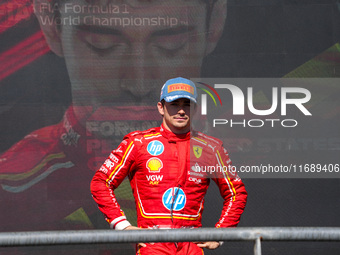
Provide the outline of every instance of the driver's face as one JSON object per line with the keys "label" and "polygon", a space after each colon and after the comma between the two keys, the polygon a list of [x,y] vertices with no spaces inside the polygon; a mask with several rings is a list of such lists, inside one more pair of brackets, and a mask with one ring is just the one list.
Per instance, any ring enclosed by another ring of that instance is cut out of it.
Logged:
{"label": "driver's face", "polygon": [[77,104],[112,104],[123,105],[132,104],[150,104],[158,101],[161,86],[167,79],[179,76],[190,77],[198,77],[206,49],[206,6],[204,2],[199,0],[129,1],[114,1],[104,5],[99,5],[102,9],[94,8],[87,2],[83,0],[75,1],[67,1],[60,7],[61,15],[61,39],[64,56],[71,80],[73,101]]}

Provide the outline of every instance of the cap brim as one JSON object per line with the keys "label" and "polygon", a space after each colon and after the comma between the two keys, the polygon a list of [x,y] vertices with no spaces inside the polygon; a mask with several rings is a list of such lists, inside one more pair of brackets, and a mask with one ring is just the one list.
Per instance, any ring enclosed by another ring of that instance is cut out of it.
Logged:
{"label": "cap brim", "polygon": [[172,96],[168,96],[163,99],[167,102],[172,102],[178,99],[183,98],[190,99],[192,102],[197,103],[197,100],[193,97],[186,95],[176,95]]}

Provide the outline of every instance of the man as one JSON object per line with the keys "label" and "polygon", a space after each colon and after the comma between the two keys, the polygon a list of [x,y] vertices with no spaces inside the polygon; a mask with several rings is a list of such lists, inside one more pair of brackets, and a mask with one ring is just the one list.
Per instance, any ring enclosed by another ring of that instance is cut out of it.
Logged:
{"label": "man", "polygon": [[[0,156],[0,198],[6,209],[0,214],[3,230],[11,231],[20,230],[32,230],[90,228],[99,227],[95,207],[89,197],[88,182],[113,147],[117,145],[125,134],[137,129],[147,129],[158,124],[157,117],[150,105],[157,97],[156,86],[163,80],[179,75],[199,76],[203,58],[213,51],[223,30],[226,10],[226,0],[160,1],[141,1],[135,0],[123,1],[79,0],[68,1],[60,0],[33,0],[34,10],[50,49],[57,55],[64,58],[71,83],[72,105],[66,112],[60,123],[42,128],[31,133]],[[126,196],[125,202],[127,208],[132,198]],[[129,193],[129,188],[122,193]]]}
{"label": "man", "polygon": [[[215,47],[222,33],[226,16],[226,0],[197,0],[185,1],[181,0],[153,1],[143,1],[139,0],[123,1],[113,0],[109,1],[93,0],[66,1],[62,0],[55,0],[51,3],[47,0],[35,0],[35,11],[42,30],[52,51],[65,59],[72,86],[72,104],[99,107],[103,105],[117,106],[144,105],[149,105],[157,99],[157,86],[163,81],[174,75],[179,76],[200,77],[202,61]],[[50,19],[57,21],[49,23]],[[75,112],[76,116],[83,114]]]}
{"label": "man", "polygon": [[[91,191],[94,199],[111,227],[118,230],[125,230],[143,228],[194,228],[201,227],[201,220],[204,204],[204,196],[207,190],[210,180],[198,170],[207,165],[218,165],[222,167],[227,167],[231,164],[228,154],[219,140],[191,130],[190,108],[196,109],[196,102],[197,94],[195,84],[189,80],[179,77],[167,81],[162,88],[160,100],[157,105],[158,111],[163,118],[161,127],[131,133],[127,135],[117,149],[113,150],[105,162],[96,173],[91,182]],[[240,178],[226,171],[212,177],[216,183],[224,200],[221,217],[215,227],[236,227],[246,204],[247,193]],[[202,248],[215,249],[220,246],[220,242],[204,242],[202,243],[170,243],[142,244],[138,246],[138,254],[168,254],[202,254]],[[129,178],[136,204],[138,228],[130,224],[115,197],[114,191],[125,177]],[[199,145],[202,149],[200,157],[196,157],[195,162],[190,162],[190,155]],[[190,107],[190,100],[194,105]],[[192,170],[193,165],[196,169]]]}

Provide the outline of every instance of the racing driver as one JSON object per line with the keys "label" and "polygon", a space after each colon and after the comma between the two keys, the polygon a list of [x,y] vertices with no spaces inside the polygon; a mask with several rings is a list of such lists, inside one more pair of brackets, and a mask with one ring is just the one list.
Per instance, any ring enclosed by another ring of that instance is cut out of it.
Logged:
{"label": "racing driver", "polygon": [[[163,118],[161,126],[142,131],[133,132],[125,136],[119,147],[112,152],[94,176],[91,183],[91,191],[94,199],[112,228],[118,230],[125,230],[145,228],[158,228],[162,229],[175,228],[197,228],[202,226],[201,221],[205,196],[210,180],[209,176],[203,174],[198,170],[205,165],[215,164],[222,167],[231,166],[229,157],[220,140],[192,130],[190,124],[190,106],[196,110],[197,95],[196,86],[192,81],[179,77],[167,81],[162,87],[160,101],[157,105],[159,112]],[[247,194],[243,183],[239,177],[226,171],[222,171],[221,175],[215,175],[211,177],[218,186],[224,201],[221,217],[214,227],[236,227],[246,204]],[[203,254],[203,248],[215,249],[220,246],[221,242],[211,241],[207,242],[199,242],[159,243],[151,244],[139,243],[137,247],[137,254]],[[129,178],[130,183],[135,200],[137,215],[137,227],[130,224],[115,198],[114,191],[125,178]]]}

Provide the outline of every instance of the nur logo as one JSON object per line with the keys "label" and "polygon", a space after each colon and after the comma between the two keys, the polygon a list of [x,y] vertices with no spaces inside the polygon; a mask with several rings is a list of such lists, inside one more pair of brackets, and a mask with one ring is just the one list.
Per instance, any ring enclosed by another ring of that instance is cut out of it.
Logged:
{"label": "nur logo", "polygon": [[[217,103],[215,98],[211,92],[205,88],[201,87],[196,87],[199,89],[203,91],[207,94],[202,94],[201,97],[201,114],[203,115],[207,115],[207,95],[208,94],[212,99],[216,107],[217,107]],[[219,101],[222,107],[222,101],[219,95],[215,89],[211,86],[205,83],[201,82],[196,82],[208,88],[215,94]]]}
{"label": "nur logo", "polygon": [[[214,87],[210,86],[206,83],[198,82],[213,91],[219,100],[222,107],[222,102],[220,97],[215,88],[222,89],[227,89],[231,93],[233,100],[233,115],[245,115],[245,101],[247,101],[248,110],[255,115],[262,116],[273,114],[277,110],[279,103],[279,99],[281,99],[280,105],[281,107],[281,115],[283,116],[287,115],[287,110],[286,112],[287,105],[295,105],[304,115],[308,116],[312,115],[303,104],[307,103],[311,98],[311,94],[309,90],[304,88],[298,87],[281,87],[280,92],[278,87],[272,87],[272,103],[269,109],[255,109],[254,102],[253,87],[247,87],[247,95],[245,98],[243,91],[238,87],[234,85],[230,84],[215,84]],[[201,115],[207,115],[207,95],[202,93],[201,98],[202,99],[201,106]],[[216,100],[212,94],[208,90],[203,88],[199,88],[208,94],[213,100],[216,107],[217,105]],[[292,96],[289,94],[302,94],[297,98]],[[281,98],[278,97],[280,93]]]}

